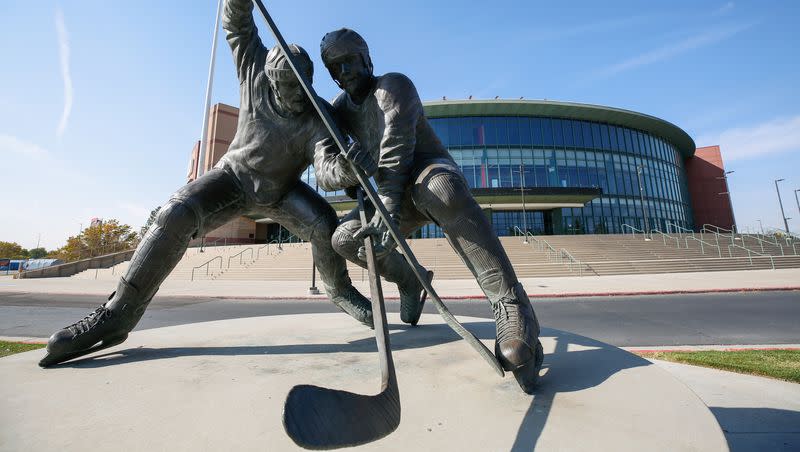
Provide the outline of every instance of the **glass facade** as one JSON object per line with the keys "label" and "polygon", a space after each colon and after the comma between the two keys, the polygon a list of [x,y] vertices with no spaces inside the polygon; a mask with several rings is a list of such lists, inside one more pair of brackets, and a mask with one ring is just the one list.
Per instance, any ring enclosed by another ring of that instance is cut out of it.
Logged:
{"label": "glass facade", "polygon": [[[551,231],[564,234],[621,233],[625,224],[644,230],[646,216],[650,227],[666,231],[668,222],[686,228],[693,227],[683,157],[672,143],[644,131],[603,123],[546,117],[491,116],[479,117],[461,116],[428,119],[435,131],[461,168],[470,186],[476,188],[565,187],[601,188],[603,194],[581,208],[562,208],[552,212],[526,211],[527,229],[536,235]],[[512,235],[515,227],[523,228],[522,211],[498,211],[492,213],[492,222],[498,235]],[[421,231],[422,237],[434,237],[442,235],[436,226],[430,226]],[[305,174],[304,181],[315,187],[315,178],[312,169]],[[550,228],[544,224],[548,221],[554,222]]]}

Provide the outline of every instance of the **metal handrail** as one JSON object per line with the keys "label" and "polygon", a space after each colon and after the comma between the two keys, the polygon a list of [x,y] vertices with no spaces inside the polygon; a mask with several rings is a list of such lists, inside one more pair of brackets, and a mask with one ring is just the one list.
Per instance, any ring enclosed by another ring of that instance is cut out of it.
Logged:
{"label": "metal handrail", "polygon": [[622,230],[623,234],[626,234],[626,227],[630,229],[631,231],[632,236],[635,237],[635,233],[638,232],[642,234],[646,239],[646,234],[644,230],[639,229],[627,224],[623,223],[622,226]]}
{"label": "metal handrail", "polygon": [[566,249],[562,248],[561,251],[561,258],[565,257],[568,259],[568,263],[570,271],[573,271],[573,264],[576,264],[578,266],[579,276],[582,276],[582,272],[583,266],[582,262],[569,253]]}
{"label": "metal handrail", "polygon": [[524,242],[527,243],[527,239],[530,238],[534,240],[539,246],[540,252],[542,247],[541,244],[540,240],[535,237],[532,233],[526,230],[527,231],[523,231],[517,226],[513,226],[513,228],[525,237],[525,238]]}
{"label": "metal handrail", "polygon": [[671,232],[671,228],[675,228],[679,231],[678,233],[682,235],[682,232],[686,232],[690,233],[694,238],[695,234],[695,231],[691,229],[685,228],[681,226],[671,222],[666,222],[666,225],[668,229],[668,233]]}
{"label": "metal handrail", "polygon": [[735,231],[726,229],[712,224],[703,224],[703,230],[707,229],[711,230],[711,228],[715,228],[717,233],[720,233],[720,231],[731,234],[735,234]]}
{"label": "metal handrail", "polygon": [[277,240],[273,240],[258,248],[256,254],[256,259],[260,259],[260,251],[265,248],[267,249],[267,255],[269,255],[269,246],[272,244],[277,244],[281,243]]}
{"label": "metal handrail", "polygon": [[771,240],[766,240],[755,235],[747,234],[740,234],[741,239],[743,247],[746,247],[745,239],[748,238],[756,240],[760,246],[762,253],[766,252],[764,248],[764,243],[767,243],[771,245],[779,248],[782,256],[785,256],[785,252],[782,245],[776,241],[775,242],[769,241]]}
{"label": "metal handrail", "polygon": [[547,255],[548,259],[552,259],[553,256],[555,256],[559,259],[558,262],[561,262],[560,255],[557,250],[550,245],[546,240],[542,240],[543,243],[545,248],[545,249],[542,250],[545,251]]}
{"label": "metal handrail", "polygon": [[752,265],[752,258],[751,253],[764,257],[769,257],[773,271],[775,268],[774,259],[772,255],[767,255],[756,252],[738,245],[733,244],[728,246],[729,253],[730,257],[733,257],[732,253],[731,248],[739,248],[743,249],[748,252],[748,256],[750,265]]}
{"label": "metal handrail", "polygon": [[701,250],[702,254],[705,254],[704,248],[704,244],[710,246],[718,248],[718,252],[720,259],[722,256],[721,249],[719,245],[718,244],[716,245],[706,242],[703,240],[695,238],[695,237],[694,237],[689,236],[685,237],[685,243],[687,250],[688,248],[688,240],[691,239],[700,242]]}
{"label": "metal handrail", "polygon": [[237,257],[241,258],[239,264],[242,265],[243,254],[248,251],[250,252],[251,262],[251,264],[254,259],[253,258],[253,248],[251,247],[243,250],[235,255],[228,257],[227,267],[225,268],[230,268],[230,263],[233,258]]}
{"label": "metal handrail", "polygon": [[666,242],[666,238],[675,239],[676,241],[676,248],[680,248],[679,244],[680,242],[678,238],[669,235],[664,233],[657,229],[651,229],[651,234],[654,232],[659,234],[662,236],[662,240],[664,244],[664,246],[667,246]]}
{"label": "metal handrail", "polygon": [[191,281],[193,281],[195,270],[204,267],[202,266],[206,266],[206,276],[208,276],[209,270],[209,264],[215,260],[218,259],[220,260],[220,271],[222,268],[223,263],[222,261],[222,257],[218,255],[206,262],[205,263],[193,268],[192,271],[191,277]]}

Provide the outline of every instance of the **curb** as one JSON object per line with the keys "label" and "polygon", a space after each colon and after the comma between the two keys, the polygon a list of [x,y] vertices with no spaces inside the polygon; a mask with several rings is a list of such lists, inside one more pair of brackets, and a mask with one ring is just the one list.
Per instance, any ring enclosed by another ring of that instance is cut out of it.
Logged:
{"label": "curb", "polygon": [[[529,293],[528,297],[534,299],[563,298],[608,297],[636,296],[669,295],[720,293],[780,292],[791,291],[800,291],[800,286],[789,286],[785,287],[743,288],[703,289],[669,290],[641,291],[611,292],[585,292],[563,293]],[[241,295],[209,295],[172,293],[174,294],[156,294],[162,297],[205,298],[217,299],[262,300],[306,301],[313,300],[327,301],[327,297],[323,295],[314,296],[310,295],[304,296],[263,296]],[[57,295],[67,295],[76,296],[80,295],[105,296],[105,293],[99,294],[80,292],[53,292],[9,291],[9,293],[31,293]],[[442,300],[459,300],[482,299],[486,298],[484,294],[464,295],[442,296]],[[384,296],[385,300],[395,301],[399,300],[399,296]]]}
{"label": "curb", "polygon": [[665,353],[674,352],[690,352],[713,351],[724,351],[728,352],[745,351],[791,350],[789,351],[800,350],[800,344],[776,344],[772,345],[707,345],[685,346],[674,346],[676,345],[664,346],[632,347],[619,347],[628,352],[636,354]]}

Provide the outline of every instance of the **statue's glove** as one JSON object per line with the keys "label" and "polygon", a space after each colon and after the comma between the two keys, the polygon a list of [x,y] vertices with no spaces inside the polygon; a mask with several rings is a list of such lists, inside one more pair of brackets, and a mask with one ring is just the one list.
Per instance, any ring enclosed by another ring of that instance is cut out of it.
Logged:
{"label": "statue's glove", "polygon": [[363,149],[357,141],[354,141],[348,148],[344,154],[344,156],[362,170],[366,175],[368,177],[372,176],[378,170],[378,164],[369,152]]}
{"label": "statue's glove", "polygon": [[360,188],[360,186],[356,185],[353,186],[344,188],[345,193],[349,198],[354,200],[358,199],[357,196],[357,192]]}
{"label": "statue's glove", "polygon": [[[357,240],[363,240],[367,235],[371,235],[375,238],[374,247],[376,259],[381,259],[391,252],[397,245],[389,230],[389,228],[376,211],[369,223],[356,232],[353,237]],[[359,248],[358,255],[359,259],[366,262],[366,249],[363,245]],[[390,215],[390,221],[394,224],[395,230],[399,230],[399,223],[394,215]]]}

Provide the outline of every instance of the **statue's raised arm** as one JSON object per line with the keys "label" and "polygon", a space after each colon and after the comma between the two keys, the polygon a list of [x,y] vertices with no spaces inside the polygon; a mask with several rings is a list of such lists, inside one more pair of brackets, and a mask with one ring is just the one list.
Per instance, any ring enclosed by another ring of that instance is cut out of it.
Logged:
{"label": "statue's raised arm", "polygon": [[253,7],[252,0],[226,0],[222,18],[222,25],[226,33],[226,39],[231,47],[239,81],[244,81],[247,77],[262,69],[268,51],[263,44],[260,38],[252,15]]}

